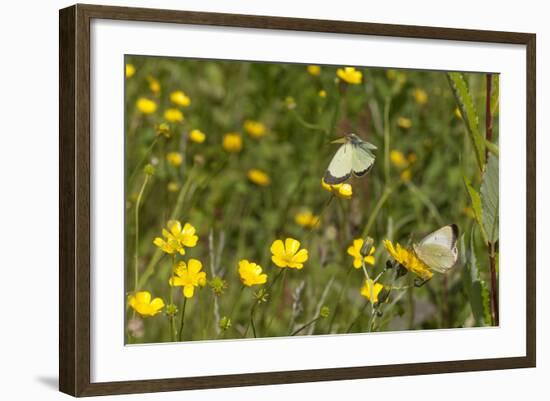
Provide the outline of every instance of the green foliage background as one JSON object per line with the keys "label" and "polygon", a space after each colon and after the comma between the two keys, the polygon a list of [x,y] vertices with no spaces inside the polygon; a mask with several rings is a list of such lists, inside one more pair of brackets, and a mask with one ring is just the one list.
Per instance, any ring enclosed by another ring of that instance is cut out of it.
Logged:
{"label": "green foliage background", "polygon": [[[134,293],[135,211],[137,197],[144,180],[143,167],[151,162],[157,170],[145,187],[139,211],[138,267],[139,289],[149,291],[167,302],[172,261],[152,244],[172,216],[197,228],[199,245],[188,249],[184,259],[191,257],[201,260],[208,277],[220,276],[228,283],[223,295],[215,295],[209,286],[198,289],[187,304],[183,339],[190,340],[243,337],[258,288],[241,288],[236,266],[241,258],[259,263],[272,281],[279,269],[271,261],[270,246],[275,239],[297,238],[311,255],[302,270],[290,269],[255,311],[258,336],[285,336],[317,317],[322,306],[330,307],[330,315],[305,328],[300,334],[325,334],[367,331],[371,312],[360,290],[365,280],[362,270],[351,268],[353,258],[345,252],[354,239],[364,236],[368,220],[373,220],[368,232],[376,246],[376,265],[369,268],[373,275],[383,270],[389,256],[380,242],[386,238],[407,245],[446,224],[455,223],[461,228],[460,260],[448,275],[436,274],[431,281],[419,288],[391,292],[376,326],[376,331],[465,327],[492,324],[489,309],[489,262],[485,240],[474,216],[477,209],[465,185],[465,178],[478,197],[484,174],[478,162],[471,131],[475,119],[478,132],[484,138],[483,120],[486,100],[485,73],[459,74],[472,103],[465,102],[453,91],[452,78],[446,72],[402,70],[357,67],[363,74],[362,84],[352,85],[336,80],[338,66],[322,66],[319,76],[309,74],[305,65],[176,59],[127,55],[126,63],[135,66],[135,75],[126,78],[125,120],[126,124],[126,282],[128,295]],[[351,200],[336,198],[323,210],[331,194],[321,187],[321,179],[337,146],[329,142],[352,131],[378,147],[375,165],[366,177],[351,180],[353,195]],[[136,343],[171,341],[166,313],[142,319],[128,307],[127,342]],[[170,123],[171,139],[157,136],[156,126],[164,122],[163,111],[174,106],[168,97],[174,90],[182,90],[192,99],[189,107],[180,108],[186,119],[181,123]],[[296,224],[294,215],[305,209],[322,215],[320,225],[312,232]],[[222,136],[229,131],[242,133],[243,151],[229,154],[222,148]],[[248,119],[262,122],[268,130],[263,138],[253,138],[244,132],[243,123]],[[247,178],[247,171],[254,168],[264,170],[272,180],[268,187],[257,186]],[[498,76],[494,76],[493,125],[493,144],[498,143]],[[141,96],[155,101],[158,106],[154,114],[144,115],[135,106]],[[167,163],[165,155],[172,150],[184,154],[183,166],[176,168]],[[193,143],[186,138],[191,129],[199,129],[207,135],[204,144]],[[392,149],[412,161],[401,167],[392,162]],[[231,317],[231,328],[219,330],[219,318]],[[151,76],[160,83],[160,92],[154,94],[149,87]],[[175,303],[181,311],[181,287],[173,290]],[[412,286],[414,278],[409,272],[401,281]],[[418,89],[427,94],[425,103],[417,99]],[[168,191],[168,183],[178,183],[179,191]],[[390,271],[380,279],[383,285],[394,272]],[[404,129],[403,118],[408,119],[411,127]],[[410,181],[401,175],[408,169]],[[291,96],[296,106],[288,108]]]}

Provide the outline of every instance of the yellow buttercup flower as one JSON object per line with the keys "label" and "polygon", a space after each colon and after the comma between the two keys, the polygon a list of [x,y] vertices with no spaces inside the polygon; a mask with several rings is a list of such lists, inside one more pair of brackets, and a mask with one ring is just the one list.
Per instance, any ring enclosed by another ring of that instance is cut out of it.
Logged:
{"label": "yellow buttercup flower", "polygon": [[157,104],[153,101],[147,98],[143,97],[142,97],[137,100],[136,105],[137,109],[144,114],[151,114],[155,112],[157,108]]}
{"label": "yellow buttercup flower", "polygon": [[164,239],[160,237],[156,237],[153,242],[154,244],[166,253],[173,254],[177,252],[184,256],[185,252],[184,247],[194,247],[198,240],[198,236],[195,234],[196,230],[191,224],[187,223],[182,227],[180,222],[176,220],[170,220],[167,224],[167,229],[163,229],[162,232]]}
{"label": "yellow buttercup flower", "polygon": [[149,83],[149,88],[154,94],[158,94],[159,93],[161,89],[160,82],[155,78],[151,76],[148,76],[147,79]]}
{"label": "yellow buttercup flower", "polygon": [[318,96],[322,98],[326,98],[327,94],[325,90],[321,90],[318,92]]}
{"label": "yellow buttercup flower", "polygon": [[386,70],[386,77],[390,80],[395,80],[397,77],[397,71],[393,69],[390,69]]}
{"label": "yellow buttercup flower", "polygon": [[266,128],[264,124],[258,121],[250,120],[246,120],[244,123],[244,129],[250,136],[255,138],[259,138],[264,136],[266,132]]}
{"label": "yellow buttercup flower", "polygon": [[328,184],[322,178],[321,184],[324,189],[344,199],[351,199],[353,192],[352,186],[350,184],[346,183],[332,185]]}
{"label": "yellow buttercup flower", "polygon": [[128,296],[128,302],[129,306],[133,308],[138,314],[144,317],[150,317],[154,316],[160,312],[165,306],[164,301],[160,298],[155,298],[151,301],[152,295],[147,291],[142,291]]}
{"label": "yellow buttercup flower", "polygon": [[169,182],[167,185],[167,190],[170,192],[176,192],[178,191],[180,187],[178,183],[174,182]]}
{"label": "yellow buttercup flower", "polygon": [[[384,287],[381,283],[376,283],[371,279],[368,280],[365,280],[364,286],[361,289],[361,295],[362,295],[369,300],[370,300],[374,303],[378,303],[378,297],[380,293]],[[372,294],[372,298],[371,300],[371,296]]]}
{"label": "yellow buttercup flower", "polygon": [[170,101],[175,104],[180,106],[185,107],[189,106],[191,102],[190,98],[182,91],[178,90],[176,91],[171,92],[170,97]]}
{"label": "yellow buttercup flower", "polygon": [[202,143],[205,141],[206,137],[206,135],[201,131],[197,129],[193,129],[189,134],[189,139],[193,142],[198,143]]}
{"label": "yellow buttercup flower", "polygon": [[342,80],[349,84],[360,84],[362,80],[362,72],[353,67],[347,67],[343,68],[339,68],[337,71],[337,76]]}
{"label": "yellow buttercup flower", "polygon": [[262,186],[268,186],[271,182],[270,176],[261,170],[257,169],[252,169],[247,172],[247,176],[250,181],[257,185]]}
{"label": "yellow buttercup flower", "polygon": [[170,165],[175,166],[173,167],[178,167],[182,164],[183,160],[183,156],[181,153],[177,152],[170,152],[166,154],[166,159]]}
{"label": "yellow buttercup flower", "polygon": [[364,256],[360,253],[364,243],[364,239],[355,239],[352,245],[347,248],[347,253],[354,258],[353,264],[354,268],[358,269],[362,267],[362,259],[364,258],[365,263],[372,265],[376,264],[375,263],[375,258],[374,254],[375,252],[375,248],[373,245],[369,251],[369,255]]}
{"label": "yellow buttercup flower", "polygon": [[261,266],[247,260],[239,261],[238,271],[243,285],[250,287],[254,285],[258,285],[266,283],[267,279],[267,274],[262,274],[262,268]]}
{"label": "yellow buttercup flower", "polygon": [[159,136],[163,136],[167,139],[169,139],[171,136],[170,128],[168,124],[166,123],[161,123],[156,126],[156,135]]}
{"label": "yellow buttercup flower", "polygon": [[406,168],[408,169],[403,170],[400,175],[401,180],[406,182],[411,181],[412,177],[412,172],[410,168]]}
{"label": "yellow buttercup flower", "polygon": [[313,76],[319,76],[321,72],[321,67],[317,65],[308,65],[307,68],[308,73]]}
{"label": "yellow buttercup flower", "polygon": [[178,109],[172,108],[168,108],[164,113],[164,118],[168,121],[174,123],[178,123],[183,121],[184,120],[184,116],[182,112]]}
{"label": "yellow buttercup flower", "polygon": [[130,78],[131,77],[135,74],[136,70],[134,65],[132,64],[126,64],[125,67],[125,74],[126,78]]}
{"label": "yellow buttercup flower", "polygon": [[408,166],[408,162],[403,152],[393,149],[390,153],[390,159],[393,165],[400,169],[405,168]]}
{"label": "yellow buttercup flower", "polygon": [[286,238],[285,243],[281,240],[274,240],[270,249],[272,253],[272,260],[274,264],[281,268],[289,267],[290,268],[302,269],[304,264],[308,259],[308,249],[300,249],[300,242],[292,238]]}
{"label": "yellow buttercup flower", "polygon": [[228,152],[233,153],[237,153],[241,151],[243,146],[242,142],[242,138],[240,134],[238,133],[228,133],[223,136],[222,147]]}
{"label": "yellow buttercup flower", "polygon": [[414,252],[401,247],[401,245],[397,243],[395,247],[389,240],[384,240],[383,242],[386,249],[395,261],[399,263],[409,271],[418,276],[424,280],[430,279],[433,275],[433,273],[429,267],[416,256]]}
{"label": "yellow buttercup flower", "polygon": [[415,99],[416,102],[421,105],[425,105],[428,101],[428,95],[426,91],[422,89],[418,88],[416,88],[413,93],[413,95]]}
{"label": "yellow buttercup flower", "polygon": [[398,117],[397,122],[397,124],[400,128],[404,129],[408,129],[412,127],[412,122],[409,118],[403,117]]}
{"label": "yellow buttercup flower", "polygon": [[312,212],[308,211],[303,211],[296,214],[294,219],[296,223],[300,226],[307,228],[311,228],[315,226],[319,223],[319,216],[314,215]]}
{"label": "yellow buttercup flower", "polygon": [[174,274],[169,280],[169,286],[179,286],[183,287],[183,294],[185,298],[193,298],[195,287],[204,287],[206,284],[206,273],[202,271],[202,263],[196,259],[190,259],[187,264],[181,260],[174,269]]}

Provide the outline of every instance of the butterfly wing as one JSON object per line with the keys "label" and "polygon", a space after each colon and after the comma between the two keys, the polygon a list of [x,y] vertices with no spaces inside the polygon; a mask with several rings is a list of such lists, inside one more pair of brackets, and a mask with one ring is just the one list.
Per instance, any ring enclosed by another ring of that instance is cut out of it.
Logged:
{"label": "butterfly wing", "polygon": [[[370,170],[373,165],[375,158],[374,154],[371,152],[367,146],[359,145],[353,145],[352,166],[352,171],[355,176],[360,177],[366,174]],[[365,141],[364,144],[368,144]]]}
{"label": "butterfly wing", "polygon": [[333,157],[324,176],[324,180],[327,184],[332,185],[338,184],[343,182],[351,176],[353,155],[353,146],[349,143],[344,143],[337,151]]}
{"label": "butterfly wing", "polygon": [[458,234],[458,228],[455,223],[441,228],[425,237],[419,244],[414,244],[413,247],[416,254],[424,263],[437,272],[444,273],[454,266],[458,258],[457,242]]}

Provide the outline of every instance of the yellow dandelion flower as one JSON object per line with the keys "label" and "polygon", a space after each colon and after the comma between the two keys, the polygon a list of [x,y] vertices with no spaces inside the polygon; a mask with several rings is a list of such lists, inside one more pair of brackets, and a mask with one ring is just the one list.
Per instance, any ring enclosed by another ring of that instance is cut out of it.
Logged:
{"label": "yellow dandelion flower", "polygon": [[[374,303],[378,303],[378,297],[380,293],[383,289],[384,287],[381,283],[376,283],[371,279],[368,280],[365,280],[364,286],[361,289],[361,295],[362,295],[366,298]],[[371,298],[372,295],[372,300]]]}
{"label": "yellow dandelion flower", "polygon": [[272,253],[272,260],[275,265],[281,268],[289,267],[290,268],[302,269],[304,264],[308,259],[308,249],[300,249],[300,242],[292,238],[286,238],[284,244],[282,240],[274,240],[270,249]]}
{"label": "yellow dandelion flower", "polygon": [[393,149],[390,153],[390,159],[393,165],[398,168],[400,169],[405,168],[408,166],[408,162],[403,152]]}
{"label": "yellow dandelion flower", "polygon": [[148,76],[147,78],[149,85],[149,89],[155,94],[161,93],[160,92],[161,88],[160,83],[157,79],[152,76]]}
{"label": "yellow dandelion flower", "polygon": [[308,73],[313,76],[319,76],[321,72],[321,67],[317,65],[308,65],[307,68]]}
{"label": "yellow dandelion flower", "polygon": [[247,172],[247,176],[250,181],[257,185],[262,186],[268,186],[271,182],[271,180],[268,174],[267,174],[261,170],[257,169],[251,169]]}
{"label": "yellow dandelion flower", "polygon": [[178,183],[174,182],[169,182],[167,185],[167,190],[170,192],[176,192],[178,191],[180,187]]}
{"label": "yellow dandelion flower", "polygon": [[405,182],[407,182],[411,181],[412,177],[412,172],[410,168],[406,168],[408,169],[403,170],[400,175],[400,179]]}
{"label": "yellow dandelion flower", "polygon": [[418,88],[417,88],[413,91],[413,95],[416,102],[421,105],[425,105],[428,101],[428,95],[426,91],[422,89]]}
{"label": "yellow dandelion flower", "polygon": [[322,178],[321,183],[322,187],[326,190],[338,196],[343,199],[351,199],[351,198],[353,194],[353,189],[351,185],[347,183],[337,184],[333,185],[327,184]]}
{"label": "yellow dandelion flower", "polygon": [[249,287],[266,283],[267,279],[267,274],[262,274],[262,267],[256,263],[250,262],[247,260],[240,260],[238,267],[238,272],[241,280],[244,285]]}
{"label": "yellow dandelion flower", "polygon": [[190,105],[191,101],[189,97],[182,91],[181,90],[177,90],[170,93],[170,101],[175,104],[179,106],[186,107]]}
{"label": "yellow dandelion flower", "polygon": [[176,287],[178,286],[183,287],[182,292],[185,298],[192,298],[196,287],[204,287],[206,284],[206,273],[202,271],[202,263],[196,259],[190,259],[187,264],[181,260],[174,269],[173,275],[169,280],[169,286]]}
{"label": "yellow dandelion flower", "polygon": [[151,299],[152,298],[151,294],[147,291],[143,291],[133,294],[129,295],[128,300],[128,305],[143,317],[150,317],[154,316],[160,312],[165,306],[164,302],[161,298],[157,298]]}
{"label": "yellow dandelion flower", "polygon": [[144,97],[140,97],[136,102],[136,106],[141,113],[146,114],[151,114],[155,112],[157,108],[157,104],[153,101],[149,99]]}
{"label": "yellow dandelion flower", "polygon": [[353,67],[347,67],[343,68],[339,68],[337,71],[337,76],[342,80],[349,84],[360,84],[362,80],[362,72]]}
{"label": "yellow dandelion flower", "polygon": [[430,279],[433,275],[433,273],[429,267],[417,257],[415,253],[402,247],[397,243],[395,247],[389,240],[383,240],[384,246],[393,259],[404,267],[409,271],[418,276],[424,280]]}
{"label": "yellow dandelion flower", "polygon": [[178,109],[174,108],[168,108],[164,113],[164,118],[169,122],[174,123],[178,123],[183,121],[184,120],[184,116],[182,112]]}
{"label": "yellow dandelion flower", "polygon": [[258,138],[263,137],[266,133],[266,128],[264,124],[258,121],[250,120],[246,120],[244,123],[244,129],[251,137]]}
{"label": "yellow dandelion flower", "polygon": [[173,254],[177,252],[184,256],[185,252],[184,247],[195,247],[199,237],[195,234],[196,230],[191,224],[187,223],[182,227],[180,222],[176,220],[170,220],[167,224],[167,229],[162,229],[162,234],[164,238],[156,237],[153,242],[154,244],[166,253]]}
{"label": "yellow dandelion flower", "polygon": [[126,64],[125,67],[125,74],[126,78],[130,78],[131,77],[135,74],[136,70],[135,66],[132,64]]}
{"label": "yellow dandelion flower", "polygon": [[324,90],[320,90],[318,93],[318,96],[322,98],[326,98],[327,94],[328,93]]}
{"label": "yellow dandelion flower", "polygon": [[354,258],[353,263],[354,268],[358,269],[362,267],[362,258],[367,264],[374,265],[375,263],[375,258],[374,254],[376,249],[372,246],[367,256],[362,256],[361,251],[364,243],[364,239],[355,239],[352,245],[347,248],[347,253]]}
{"label": "yellow dandelion flower", "polygon": [[296,214],[294,219],[296,223],[300,226],[307,228],[311,228],[315,226],[319,223],[319,216],[314,215],[311,211],[303,211]]}
{"label": "yellow dandelion flower", "polygon": [[228,133],[223,136],[222,147],[228,152],[233,153],[237,153],[241,151],[242,149],[243,144],[241,135],[238,133]]}
{"label": "yellow dandelion flower", "polygon": [[190,133],[189,136],[189,140],[193,141],[191,142],[199,143],[199,144],[204,142],[206,138],[206,135],[201,131],[197,129],[193,129]]}
{"label": "yellow dandelion flower", "polygon": [[178,167],[182,164],[183,160],[183,156],[181,153],[177,152],[170,152],[166,154],[166,159],[170,165],[175,166],[173,167]]}
{"label": "yellow dandelion flower", "polygon": [[411,119],[404,117],[398,117],[397,122],[397,124],[400,128],[404,129],[408,129],[412,127],[412,123]]}

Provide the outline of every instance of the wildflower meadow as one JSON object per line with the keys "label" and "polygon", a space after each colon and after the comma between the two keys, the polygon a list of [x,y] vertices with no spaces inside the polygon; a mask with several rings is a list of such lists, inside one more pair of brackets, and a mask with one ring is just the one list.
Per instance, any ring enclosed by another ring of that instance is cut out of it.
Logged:
{"label": "wildflower meadow", "polygon": [[[356,333],[490,326],[498,325],[498,127],[498,74],[408,70],[361,67],[312,65],[126,56],[125,73],[125,299],[127,344]],[[345,145],[354,150],[368,145],[370,157],[357,158],[339,160]],[[333,170],[351,171],[338,182],[324,179],[336,174]]]}

